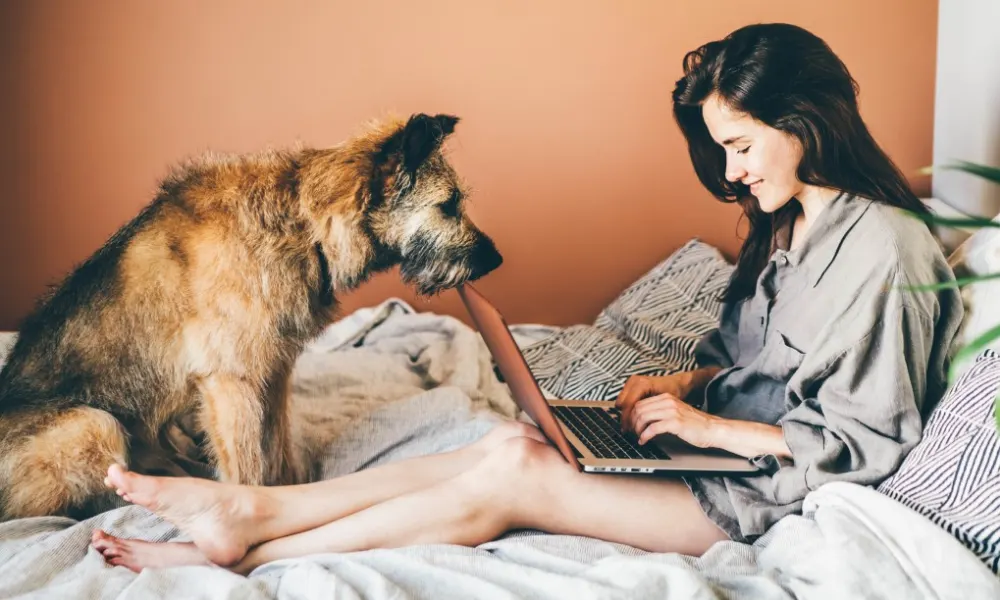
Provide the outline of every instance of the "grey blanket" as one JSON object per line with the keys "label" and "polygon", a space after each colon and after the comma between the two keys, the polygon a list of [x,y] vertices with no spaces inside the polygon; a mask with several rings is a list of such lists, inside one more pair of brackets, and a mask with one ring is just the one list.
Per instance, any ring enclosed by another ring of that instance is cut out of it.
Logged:
{"label": "grey blanket", "polygon": [[[122,507],[83,522],[60,518],[28,519],[0,524],[0,597],[50,598],[568,598],[952,598],[964,600],[1000,597],[1000,583],[977,559],[950,536],[919,515],[866,487],[833,483],[811,494],[803,516],[786,517],[756,544],[719,543],[701,558],[651,553],[587,538],[520,531],[476,548],[436,545],[343,554],[316,555],[265,565],[245,579],[219,568],[193,567],[145,571],[138,575],[120,567],[109,567],[89,545],[90,532],[98,526],[118,535],[160,541],[184,539],[175,528],[139,507]],[[475,440],[502,419],[520,417],[506,389],[493,375],[487,350],[475,332],[449,317],[419,314],[397,300],[353,314],[330,329],[298,362],[294,384],[295,424],[300,447],[321,462],[327,478],[408,457],[452,449]],[[520,335],[537,335],[538,328],[516,328]]]}

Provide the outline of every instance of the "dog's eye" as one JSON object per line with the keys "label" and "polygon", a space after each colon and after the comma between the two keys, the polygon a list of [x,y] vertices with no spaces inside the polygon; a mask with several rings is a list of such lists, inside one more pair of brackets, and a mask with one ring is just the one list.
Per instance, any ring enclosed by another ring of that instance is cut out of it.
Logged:
{"label": "dog's eye", "polygon": [[452,194],[448,201],[440,205],[440,209],[445,216],[452,218],[458,217],[459,205],[462,197],[460,192],[456,190]]}

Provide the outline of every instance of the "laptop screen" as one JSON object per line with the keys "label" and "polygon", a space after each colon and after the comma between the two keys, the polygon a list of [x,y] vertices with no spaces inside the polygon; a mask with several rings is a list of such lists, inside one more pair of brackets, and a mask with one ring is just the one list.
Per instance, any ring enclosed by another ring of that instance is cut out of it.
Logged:
{"label": "laptop screen", "polygon": [[531,372],[529,367],[512,336],[502,315],[485,297],[469,284],[458,287],[459,294],[482,336],[519,407],[526,412],[541,429],[548,439],[552,441],[569,463],[579,466],[576,456],[571,447]]}

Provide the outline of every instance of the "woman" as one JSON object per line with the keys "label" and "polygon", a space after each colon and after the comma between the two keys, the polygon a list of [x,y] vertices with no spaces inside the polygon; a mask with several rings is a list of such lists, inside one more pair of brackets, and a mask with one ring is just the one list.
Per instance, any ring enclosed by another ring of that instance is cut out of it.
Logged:
{"label": "woman", "polygon": [[674,114],[686,138],[700,181],[721,200],[740,202],[749,220],[749,232],[725,296],[721,324],[698,347],[699,370],[666,377],[630,379],[619,399],[624,425],[643,441],[670,432],[698,446],[720,448],[756,460],[763,474],[744,478],[690,477],[683,480],[579,473],[532,427],[512,422],[496,428],[479,441],[455,452],[418,458],[304,486],[251,488],[193,479],[163,479],[130,474],[117,465],[109,469],[108,483],[128,500],[151,509],[179,526],[194,542],[162,544],[117,539],[97,530],[92,543],[111,563],[139,568],[209,562],[245,574],[265,562],[320,552],[340,552],[424,543],[480,544],[518,527],[590,536],[651,550],[699,555],[718,540],[753,540],[785,515],[799,512],[806,493],[831,480],[873,485],[890,475],[921,436],[923,418],[944,391],[948,351],[963,313],[956,291],[906,292],[899,287],[953,278],[927,226],[898,209],[925,211],[898,170],[876,144],[859,115],[855,84],[844,65],[818,37],[790,25],[753,25],[689,53],[674,93]]}

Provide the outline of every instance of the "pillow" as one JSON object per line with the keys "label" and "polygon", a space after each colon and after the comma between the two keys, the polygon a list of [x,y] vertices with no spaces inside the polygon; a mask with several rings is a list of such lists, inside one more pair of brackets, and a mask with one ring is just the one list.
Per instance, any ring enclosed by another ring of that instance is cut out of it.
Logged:
{"label": "pillow", "polygon": [[908,455],[897,472],[877,487],[879,491],[924,515],[949,532],[976,554],[996,573],[1000,574],[1000,437],[994,415],[994,401],[1000,389],[1000,354],[986,349],[959,378],[931,414],[921,441]]}
{"label": "pillow", "polygon": [[[1000,295],[1000,278],[963,287],[961,293],[966,312],[960,333],[960,348],[1000,323],[1000,302],[995,301]],[[958,247],[949,258],[949,262],[958,278],[996,273],[1000,273],[1000,229],[992,228],[982,228],[977,231]],[[993,350],[1000,351],[1000,340],[996,340],[988,346]],[[967,366],[958,364],[959,372],[963,371]],[[999,216],[993,220],[1000,220]]]}
{"label": "pillow", "polygon": [[600,313],[593,325],[578,325],[564,328],[540,342],[528,346],[522,351],[540,385],[549,397],[579,400],[615,400],[630,375],[657,376],[694,368],[694,347],[702,336],[717,326],[721,311],[720,297],[728,282],[733,268],[715,248],[697,239],[692,239],[626,289]]}

